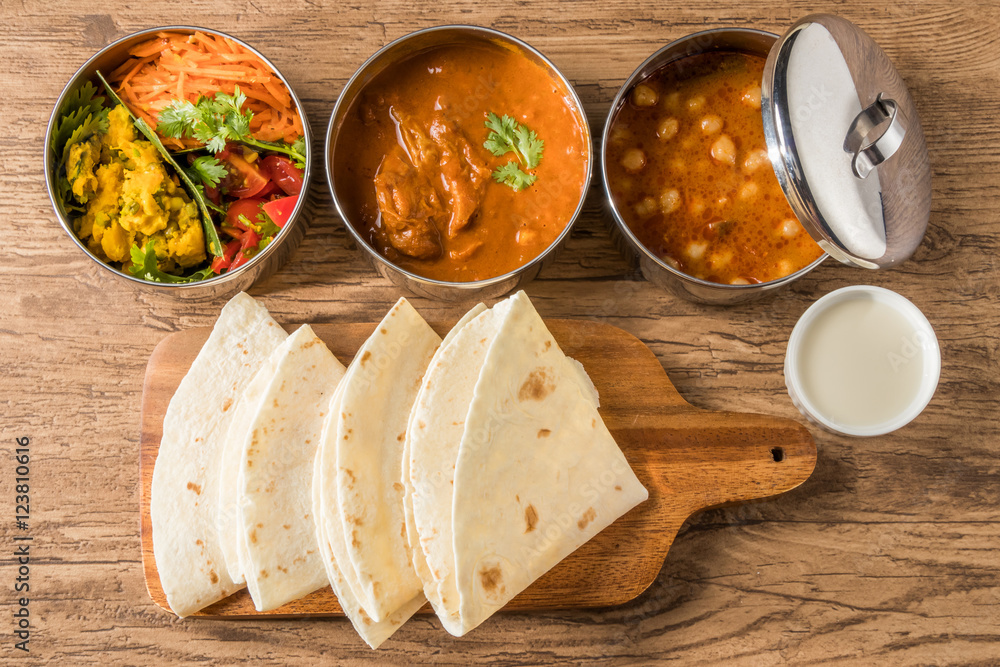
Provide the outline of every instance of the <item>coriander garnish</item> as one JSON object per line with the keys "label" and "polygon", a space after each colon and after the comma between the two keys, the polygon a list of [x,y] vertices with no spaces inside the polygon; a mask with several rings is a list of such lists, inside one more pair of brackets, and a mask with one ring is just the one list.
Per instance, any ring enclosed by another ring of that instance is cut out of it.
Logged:
{"label": "coriander garnish", "polygon": [[538,139],[535,133],[509,116],[500,117],[490,111],[485,124],[491,131],[483,146],[494,155],[499,157],[511,152],[515,154],[517,161],[512,160],[495,170],[492,175],[497,182],[508,185],[516,192],[528,187],[534,183],[538,176],[522,170],[518,163],[529,169],[536,169],[541,159],[545,141]]}

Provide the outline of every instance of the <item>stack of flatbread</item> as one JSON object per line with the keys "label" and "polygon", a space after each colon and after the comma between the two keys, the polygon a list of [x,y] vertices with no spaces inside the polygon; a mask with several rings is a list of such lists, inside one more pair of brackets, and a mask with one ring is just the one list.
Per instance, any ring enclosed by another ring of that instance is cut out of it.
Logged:
{"label": "stack of flatbread", "polygon": [[358,633],[375,649],[428,601],[448,631],[458,637],[477,627],[536,579],[648,496],[598,414],[598,394],[582,366],[562,352],[525,294],[521,292],[489,309],[481,304],[465,315],[443,341],[404,298],[392,308],[345,369],[307,324],[288,336],[250,296],[239,294],[227,306],[168,407],[151,494],[154,555],[170,607],[183,617],[247,586],[257,609],[269,611],[329,584]]}

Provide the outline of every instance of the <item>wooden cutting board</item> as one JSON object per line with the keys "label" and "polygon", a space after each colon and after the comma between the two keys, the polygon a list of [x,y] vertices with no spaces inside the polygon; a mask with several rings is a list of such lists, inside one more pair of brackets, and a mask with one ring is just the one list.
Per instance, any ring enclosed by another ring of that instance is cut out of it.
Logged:
{"label": "wooden cutting board", "polygon": [[[565,353],[583,363],[600,394],[600,412],[642,484],[649,490],[649,498],[557,565],[508,604],[507,609],[539,609],[601,607],[622,604],[638,596],[655,580],[682,523],[694,513],[709,508],[782,494],[806,481],[816,465],[816,447],[808,431],[795,421],[763,415],[705,411],[687,404],[675,389],[654,354],[638,339],[613,325],[581,320],[548,320],[547,325]],[[161,436],[164,413],[172,395],[211,331],[202,327],[173,334],[159,343],[148,362],[142,399],[141,470],[141,540],[145,578],[149,594],[159,606],[168,608],[155,565],[149,509],[152,474]],[[234,617],[338,615],[342,613],[329,586],[271,612],[258,613],[245,589],[201,611],[198,615]],[[374,328],[375,323],[312,325],[316,333],[346,366]],[[433,327],[444,337],[448,325]]]}

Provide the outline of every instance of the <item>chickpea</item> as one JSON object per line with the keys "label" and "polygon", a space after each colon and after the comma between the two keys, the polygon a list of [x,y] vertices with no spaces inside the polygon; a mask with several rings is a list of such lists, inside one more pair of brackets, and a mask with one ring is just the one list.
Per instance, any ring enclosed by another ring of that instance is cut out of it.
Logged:
{"label": "chickpea", "polygon": [[686,170],[687,166],[685,161],[681,158],[672,158],[668,163],[668,167],[670,171],[678,173],[682,173]]}
{"label": "chickpea", "polygon": [[738,277],[731,280],[729,284],[734,285],[748,285],[751,283],[743,277]]}
{"label": "chickpea", "polygon": [[661,211],[665,214],[669,214],[674,212],[679,209],[682,203],[681,196],[677,189],[668,189],[661,194],[660,201],[660,205]]}
{"label": "chickpea", "polygon": [[736,148],[734,143],[728,135],[723,134],[712,144],[711,151],[712,158],[721,163],[735,166],[736,156]]}
{"label": "chickpea", "polygon": [[703,242],[694,242],[687,244],[686,253],[690,259],[697,260],[703,257],[706,250],[707,250],[708,244]]}
{"label": "chickpea", "polygon": [[609,139],[610,139],[611,143],[619,145],[626,143],[633,135],[626,124],[617,124],[612,128]]}
{"label": "chickpea", "polygon": [[740,100],[745,104],[756,109],[761,109],[761,90],[760,86],[752,86],[744,91]]}
{"label": "chickpea", "polygon": [[679,121],[673,117],[668,117],[661,120],[657,128],[657,137],[663,141],[667,141],[674,137],[678,133],[679,127]]}
{"label": "chickpea", "polygon": [[658,93],[651,87],[645,84],[640,84],[632,91],[632,101],[636,106],[643,107],[650,107],[656,105],[658,98]]}
{"label": "chickpea", "polygon": [[[668,255],[663,255],[662,259],[665,263],[676,270],[680,270],[680,265],[678,261]],[[670,243],[671,239],[665,235],[664,240],[665,243]]]}
{"label": "chickpea", "polygon": [[791,261],[787,259],[783,259],[778,262],[778,278],[783,277],[789,275],[793,272],[793,265]]}
{"label": "chickpea", "polygon": [[749,181],[742,185],[739,191],[739,198],[744,201],[756,198],[759,193],[759,187],[754,181]]}
{"label": "chickpea", "polygon": [[717,269],[724,267],[730,263],[733,258],[733,252],[730,250],[725,250],[720,252],[712,253],[708,260],[709,263],[712,268]]}
{"label": "chickpea", "polygon": [[769,160],[767,151],[760,149],[754,149],[748,153],[743,162],[743,167],[746,172],[754,172],[759,168],[766,165]]}
{"label": "chickpea", "polygon": [[700,122],[700,126],[703,133],[707,135],[715,134],[721,131],[723,127],[723,121],[718,115],[710,114],[703,117]]}
{"label": "chickpea", "polygon": [[689,111],[698,111],[703,108],[706,102],[706,98],[702,95],[698,95],[687,99],[686,106]]}
{"label": "chickpea", "polygon": [[792,219],[786,219],[779,224],[779,235],[785,238],[791,239],[798,235],[802,228],[798,220]]}
{"label": "chickpea", "polygon": [[665,103],[668,108],[675,109],[680,109],[680,93],[675,91],[667,95],[665,99]]}
{"label": "chickpea", "polygon": [[642,218],[647,218],[656,213],[658,209],[657,201],[651,197],[646,197],[637,204],[635,206],[635,212]]}
{"label": "chickpea", "polygon": [[622,166],[627,170],[631,172],[639,172],[646,166],[646,157],[643,151],[637,148],[629,148],[624,154],[621,161]]}
{"label": "chickpea", "polygon": [[720,209],[724,209],[729,205],[730,201],[729,197],[723,195],[717,198],[716,202],[716,206]]}
{"label": "chickpea", "polygon": [[690,214],[697,217],[702,215],[705,211],[707,207],[704,201],[698,198],[694,198],[690,203],[688,207],[688,210]]}

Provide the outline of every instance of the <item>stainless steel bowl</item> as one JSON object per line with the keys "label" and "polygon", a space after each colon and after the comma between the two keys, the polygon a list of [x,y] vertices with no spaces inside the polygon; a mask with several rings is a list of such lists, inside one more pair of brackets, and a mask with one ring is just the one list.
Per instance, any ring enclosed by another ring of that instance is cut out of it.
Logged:
{"label": "stainless steel bowl", "polygon": [[130,48],[159,32],[191,33],[198,31],[231,39],[261,58],[284,82],[300,114],[307,147],[311,145],[310,127],[302,105],[288,81],[272,63],[258,51],[240,40],[219,31],[191,26],[164,26],[141,31],[125,37],[100,50],[77,71],[63,90],[54,107],[46,134],[44,169],[49,196],[60,224],[76,245],[97,264],[136,290],[152,293],[169,293],[181,298],[193,300],[209,300],[226,297],[249,288],[253,283],[270,275],[286,262],[305,234],[308,222],[304,213],[313,161],[311,148],[307,153],[302,194],[288,222],[274,241],[245,264],[233,271],[204,281],[180,284],[172,284],[149,282],[117,270],[94,255],[76,235],[70,218],[55,194],[54,185],[55,158],[50,148],[51,136],[65,98],[80,85],[90,80],[101,91],[101,85],[95,74],[98,69],[104,74],[109,73],[127,59]]}
{"label": "stainless steel bowl", "polygon": [[[421,30],[395,40],[371,56],[354,74],[342,92],[332,112],[326,139],[327,181],[335,206],[349,233],[379,274],[414,294],[438,299],[457,301],[500,297],[521,287],[536,277],[540,270],[549,264],[570,235],[572,227],[580,214],[588,191],[593,169],[592,139],[583,106],[572,85],[552,62],[531,46],[507,34],[484,27],[461,25],[445,25]],[[369,82],[387,68],[418,53],[441,45],[476,44],[498,44],[522,54],[539,65],[563,85],[570,96],[584,134],[584,145],[587,150],[585,178],[576,210],[558,238],[537,257],[509,273],[484,280],[467,282],[446,282],[423,277],[396,265],[371,246],[354,225],[345,209],[334,173],[335,157],[344,120],[352,110],[359,95]]]}
{"label": "stainless steel bowl", "polygon": [[641,271],[648,280],[679,296],[695,302],[724,305],[748,301],[762,297],[800,278],[821,264],[829,256],[824,254],[803,269],[777,280],[764,283],[745,285],[732,285],[711,282],[688,275],[672,267],[646,248],[633,233],[617,208],[608,184],[607,169],[607,146],[610,129],[619,110],[625,103],[629,92],[639,82],[669,63],[691,56],[712,51],[737,51],[766,57],[778,36],[771,33],[750,29],[724,28],[696,33],[672,42],[659,50],[642,63],[623,84],[613,102],[606,120],[600,150],[600,165],[607,209],[606,219],[616,244],[626,257],[638,262]]}

